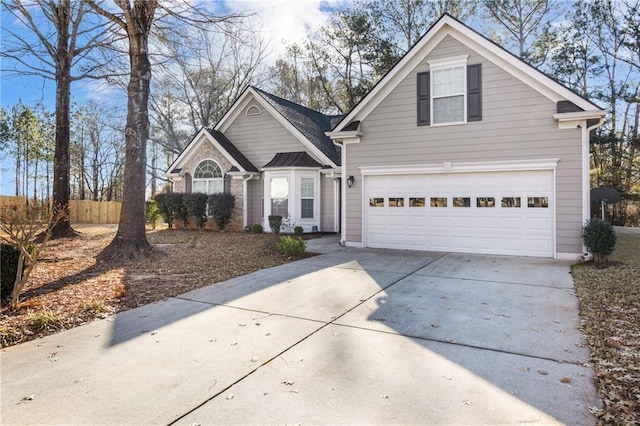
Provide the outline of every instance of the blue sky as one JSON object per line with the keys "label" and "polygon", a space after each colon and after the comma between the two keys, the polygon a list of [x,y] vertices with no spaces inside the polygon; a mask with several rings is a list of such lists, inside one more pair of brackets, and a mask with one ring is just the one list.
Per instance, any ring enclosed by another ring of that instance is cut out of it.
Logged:
{"label": "blue sky", "polygon": [[[306,36],[307,32],[315,30],[327,20],[334,5],[340,4],[344,0],[229,0],[223,3],[228,10],[236,12],[250,10],[255,12],[255,27],[261,28],[266,39],[271,39],[270,48],[270,60],[274,61],[284,50],[282,41],[300,41]],[[22,75],[18,77],[10,77],[7,71],[12,65],[5,60],[1,64],[0,92],[1,106],[8,110],[20,100],[25,104],[30,105],[40,103],[53,112],[55,105],[55,85],[52,81],[37,77]],[[72,84],[72,101],[81,102],[89,97],[96,98],[100,101],[112,102],[115,92],[107,93],[99,89],[96,83],[92,81],[84,82],[80,81]],[[5,158],[0,158],[0,195],[13,195],[15,188],[15,180],[12,162]],[[12,16],[3,11],[0,21],[3,29],[8,28],[19,31],[20,27]],[[122,93],[118,93],[118,100],[124,107],[126,103]],[[3,30],[3,45],[6,35]]]}

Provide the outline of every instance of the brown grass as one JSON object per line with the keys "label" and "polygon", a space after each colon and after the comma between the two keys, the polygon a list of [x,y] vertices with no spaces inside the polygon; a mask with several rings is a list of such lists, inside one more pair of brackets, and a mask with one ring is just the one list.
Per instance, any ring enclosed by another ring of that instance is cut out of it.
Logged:
{"label": "brown grass", "polygon": [[579,300],[583,328],[592,352],[591,363],[595,373],[595,383],[604,405],[603,410],[593,409],[600,425],[617,424],[640,424],[640,234],[637,230],[617,229],[618,243],[615,251],[611,256],[611,263],[605,269],[598,269],[589,264],[573,266],[573,274]]}
{"label": "brown grass", "polygon": [[92,321],[117,312],[146,304],[258,270],[282,264],[290,261],[276,252],[274,236],[269,234],[223,233],[212,231],[172,230],[149,230],[147,236],[155,251],[151,256],[122,264],[96,264],[95,257],[114,237],[116,230],[114,225],[74,226],[81,234],[80,238],[50,241],[43,250],[40,258],[21,297],[21,304],[19,310],[10,310],[4,306],[0,311],[0,344],[4,347],[30,340]]}

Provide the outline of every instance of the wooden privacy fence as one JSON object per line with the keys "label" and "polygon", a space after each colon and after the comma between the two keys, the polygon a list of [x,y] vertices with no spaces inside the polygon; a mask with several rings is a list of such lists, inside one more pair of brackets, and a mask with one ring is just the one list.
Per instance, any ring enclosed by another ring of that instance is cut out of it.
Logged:
{"label": "wooden privacy fence", "polygon": [[24,196],[0,196],[0,209],[12,207],[17,207],[22,210],[25,207],[27,198]]}
{"label": "wooden privacy fence", "polygon": [[122,202],[110,201],[101,201],[103,202],[87,200],[71,200],[69,206],[71,223],[110,224],[119,222]]}
{"label": "wooden privacy fence", "polygon": [[[100,224],[111,224],[118,223],[120,219],[121,206],[121,202],[109,201],[75,200],[71,200],[69,206],[71,223]],[[17,206],[22,212],[25,207],[28,198],[23,196],[0,196],[0,209]]]}

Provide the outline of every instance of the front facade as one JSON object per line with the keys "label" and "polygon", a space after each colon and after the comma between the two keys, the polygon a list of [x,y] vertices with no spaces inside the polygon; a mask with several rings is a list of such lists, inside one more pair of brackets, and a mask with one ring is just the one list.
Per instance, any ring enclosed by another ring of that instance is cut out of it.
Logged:
{"label": "front facade", "polygon": [[236,208],[230,229],[239,230],[258,224],[270,231],[268,215],[281,215],[292,226],[302,226],[305,232],[339,232],[339,150],[324,133],[332,128],[334,117],[326,116],[249,86],[214,129],[202,129],[170,166],[166,176],[172,181],[174,192],[200,192],[210,194],[227,191],[236,197]]}
{"label": "front facade", "polygon": [[450,16],[444,15],[347,116],[329,117],[249,87],[213,131],[202,130],[168,170],[176,191],[228,190],[243,200],[238,212],[244,226],[260,223],[269,231],[268,214],[280,214],[309,231],[341,232],[341,243],[348,246],[561,258],[575,258],[583,252],[580,234],[582,224],[589,218],[589,133],[601,124],[606,112],[515,57]]}
{"label": "front facade", "polygon": [[343,180],[353,176],[353,186],[344,189],[342,241],[350,246],[565,258],[575,258],[583,251],[579,229],[589,216],[589,177],[588,160],[590,131],[601,124],[604,111],[508,53],[450,16],[445,15],[329,134],[342,149]]}

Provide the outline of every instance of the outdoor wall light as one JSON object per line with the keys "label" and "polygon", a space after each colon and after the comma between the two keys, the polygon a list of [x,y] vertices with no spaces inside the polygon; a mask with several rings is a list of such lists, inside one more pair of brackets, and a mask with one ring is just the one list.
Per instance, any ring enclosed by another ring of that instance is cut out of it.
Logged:
{"label": "outdoor wall light", "polygon": [[352,175],[347,178],[347,185],[350,189],[353,186],[355,179],[353,175]]}

